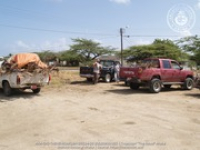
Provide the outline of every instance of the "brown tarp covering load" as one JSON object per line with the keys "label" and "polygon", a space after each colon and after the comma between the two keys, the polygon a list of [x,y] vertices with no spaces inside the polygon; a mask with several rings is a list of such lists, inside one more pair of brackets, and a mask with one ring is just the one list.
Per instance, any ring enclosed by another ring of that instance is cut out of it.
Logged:
{"label": "brown tarp covering load", "polygon": [[10,68],[15,69],[20,69],[27,66],[31,64],[37,65],[38,68],[45,69],[49,67],[44,63],[42,62],[37,54],[33,53],[20,53],[15,55],[13,55],[10,59],[9,57],[8,63],[10,63],[12,67]]}

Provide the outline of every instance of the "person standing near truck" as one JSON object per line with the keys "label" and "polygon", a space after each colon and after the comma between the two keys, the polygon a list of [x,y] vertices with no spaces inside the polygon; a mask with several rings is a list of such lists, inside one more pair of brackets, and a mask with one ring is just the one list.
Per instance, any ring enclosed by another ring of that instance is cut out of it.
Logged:
{"label": "person standing near truck", "polygon": [[99,59],[95,59],[95,62],[93,64],[93,76],[94,74],[93,82],[94,84],[98,83],[100,72],[101,67],[102,67],[100,63],[100,60]]}
{"label": "person standing near truck", "polygon": [[119,78],[120,67],[120,63],[119,62],[115,62],[114,67],[114,77],[116,82],[119,82],[120,76]]}

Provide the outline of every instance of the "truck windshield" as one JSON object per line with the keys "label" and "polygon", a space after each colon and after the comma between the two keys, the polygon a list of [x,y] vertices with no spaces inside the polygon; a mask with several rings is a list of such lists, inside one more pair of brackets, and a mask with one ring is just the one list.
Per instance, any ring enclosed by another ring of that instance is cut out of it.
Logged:
{"label": "truck windshield", "polygon": [[102,61],[99,63],[103,66],[101,67],[113,67],[113,65],[114,65],[112,61]]}
{"label": "truck windshield", "polygon": [[159,61],[160,60],[152,59],[145,59],[147,60],[143,60],[141,63],[141,66],[147,68],[145,67],[150,68],[160,68]]}

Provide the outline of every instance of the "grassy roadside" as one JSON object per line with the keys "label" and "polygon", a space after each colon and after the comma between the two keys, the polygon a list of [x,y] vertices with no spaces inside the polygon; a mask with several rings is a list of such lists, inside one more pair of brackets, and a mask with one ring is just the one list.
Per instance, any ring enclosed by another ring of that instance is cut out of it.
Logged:
{"label": "grassy roadside", "polygon": [[49,86],[46,87],[51,88],[59,88],[68,84],[69,84],[74,81],[79,81],[86,80],[84,79],[79,76],[79,72],[77,71],[65,71],[67,70],[63,71],[62,70],[58,72],[53,71],[52,73],[51,71],[51,81]]}
{"label": "grassy roadside", "polygon": [[79,67],[58,67],[59,70],[79,70],[81,68]]}

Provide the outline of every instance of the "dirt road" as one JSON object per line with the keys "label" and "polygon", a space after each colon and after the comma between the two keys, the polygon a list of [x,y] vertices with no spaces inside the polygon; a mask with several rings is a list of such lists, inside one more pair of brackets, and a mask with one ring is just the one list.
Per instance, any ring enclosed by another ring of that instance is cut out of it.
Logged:
{"label": "dirt road", "polygon": [[39,95],[35,95],[28,91],[24,93],[20,92],[15,93],[12,97],[8,98],[4,97],[2,92],[0,92],[0,150],[36,150],[81,149],[85,150],[90,149],[111,149],[158,150],[200,150],[200,91],[196,89],[189,91],[182,91],[181,89],[174,87],[170,90],[164,90],[158,94],[152,94],[146,89],[141,89],[137,91],[131,90],[122,83],[119,84],[115,83],[108,84],[103,82],[96,85],[80,80],[78,81],[70,81],[64,85],[55,88],[50,86],[43,89]]}

